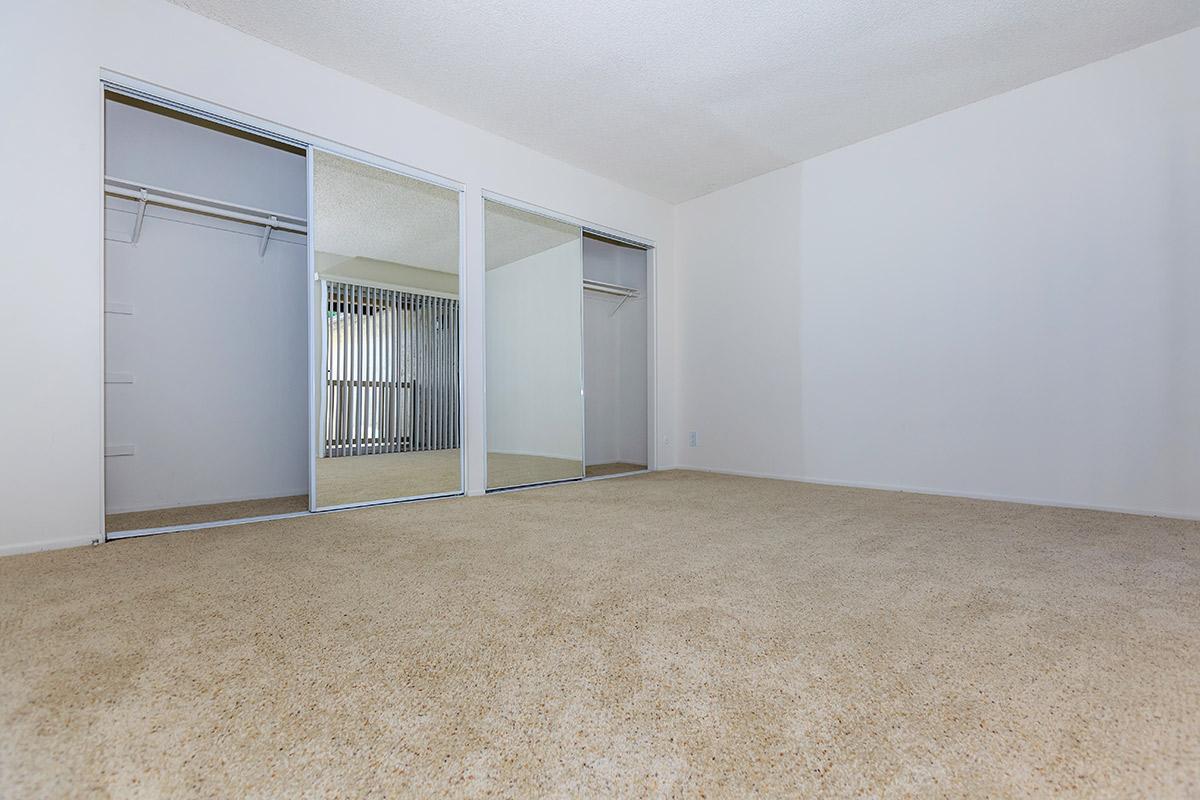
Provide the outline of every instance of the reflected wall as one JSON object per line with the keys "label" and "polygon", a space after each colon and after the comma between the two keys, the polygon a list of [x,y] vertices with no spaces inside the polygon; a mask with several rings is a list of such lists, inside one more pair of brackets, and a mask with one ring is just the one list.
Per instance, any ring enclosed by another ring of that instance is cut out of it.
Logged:
{"label": "reflected wall", "polygon": [[496,489],[583,477],[582,314],[582,230],[578,227],[486,199],[484,207],[486,276],[486,365],[488,489]]}

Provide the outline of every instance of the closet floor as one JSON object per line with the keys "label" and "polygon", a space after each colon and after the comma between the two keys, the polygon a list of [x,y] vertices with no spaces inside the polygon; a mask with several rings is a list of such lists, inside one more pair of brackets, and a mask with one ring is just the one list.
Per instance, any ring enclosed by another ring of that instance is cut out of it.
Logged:
{"label": "closet floor", "polygon": [[308,507],[307,495],[290,496],[256,499],[224,503],[185,506],[105,515],[105,526],[108,533],[248,518],[306,511]]}
{"label": "closet floor", "polygon": [[642,471],[646,469],[646,465],[623,462],[613,462],[611,463],[588,465],[586,468],[586,477],[596,477]]}

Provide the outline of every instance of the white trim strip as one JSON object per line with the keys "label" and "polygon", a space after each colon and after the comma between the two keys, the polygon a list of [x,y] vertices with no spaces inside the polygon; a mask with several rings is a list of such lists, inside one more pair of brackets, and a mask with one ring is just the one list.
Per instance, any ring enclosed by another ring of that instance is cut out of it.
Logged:
{"label": "white trim strip", "polygon": [[982,493],[968,493],[911,486],[832,480],[772,473],[744,471],[728,469],[678,465],[668,469],[743,477],[780,480],[826,486],[894,492],[1018,504],[1039,507],[1073,509],[1187,520],[1200,520],[1200,514],[1192,514],[1131,507],[1073,503],[1045,499]]}

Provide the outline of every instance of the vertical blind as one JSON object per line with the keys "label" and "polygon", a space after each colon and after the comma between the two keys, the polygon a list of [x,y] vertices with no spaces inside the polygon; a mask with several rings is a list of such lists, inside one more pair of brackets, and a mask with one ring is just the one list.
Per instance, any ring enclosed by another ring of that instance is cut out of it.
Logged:
{"label": "vertical blind", "polygon": [[459,447],[459,379],[458,300],[343,282],[326,282],[325,305],[326,372],[323,421],[324,457],[354,456]]}

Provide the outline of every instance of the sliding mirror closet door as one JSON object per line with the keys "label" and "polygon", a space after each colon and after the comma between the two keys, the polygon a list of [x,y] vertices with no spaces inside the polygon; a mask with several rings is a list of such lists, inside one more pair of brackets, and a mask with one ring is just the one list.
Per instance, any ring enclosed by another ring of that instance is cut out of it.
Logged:
{"label": "sliding mirror closet door", "polygon": [[485,199],[486,319],[487,486],[492,489],[579,478],[583,477],[582,316],[582,233],[581,228]]}
{"label": "sliding mirror closet door", "polygon": [[315,451],[313,510],[461,492],[459,251],[460,192],[314,149],[312,162],[314,293]]}

